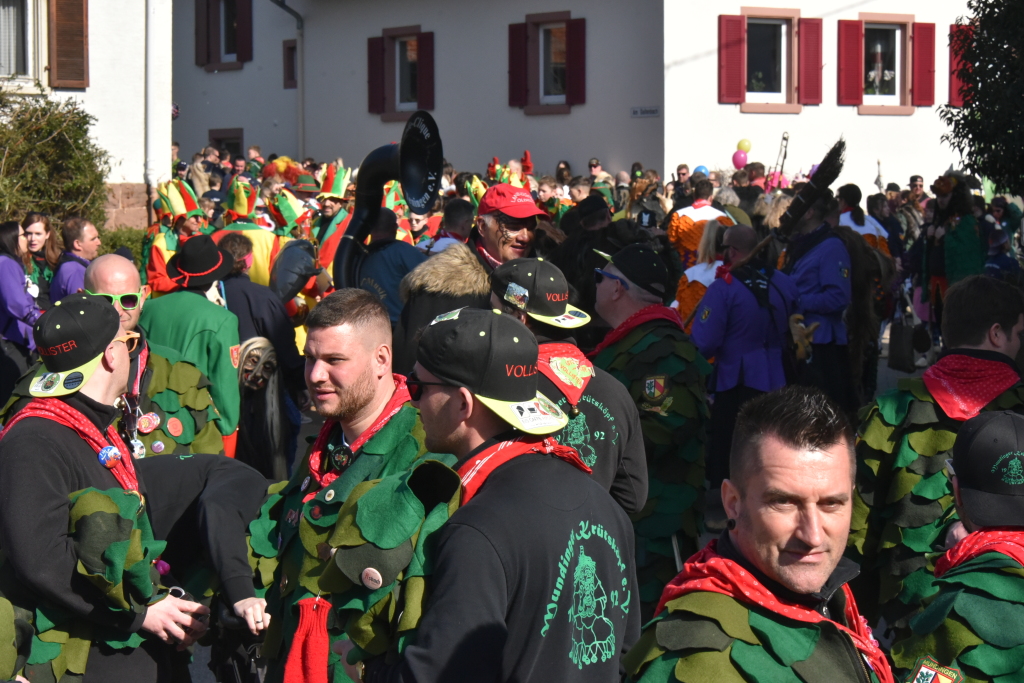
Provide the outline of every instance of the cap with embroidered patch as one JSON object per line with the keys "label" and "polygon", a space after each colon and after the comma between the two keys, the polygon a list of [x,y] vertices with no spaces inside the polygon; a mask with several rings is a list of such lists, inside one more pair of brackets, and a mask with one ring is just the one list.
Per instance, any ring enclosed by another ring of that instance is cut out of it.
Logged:
{"label": "cap with embroidered patch", "polygon": [[580,327],[590,322],[590,316],[583,311],[569,304],[569,287],[563,273],[553,264],[540,258],[520,258],[501,264],[491,273],[491,290],[499,299],[539,321],[553,326],[570,329]]}
{"label": "cap with embroidered patch", "polygon": [[30,384],[29,393],[36,397],[55,397],[73,393],[86,383],[97,368],[105,350],[120,330],[120,316],[110,302],[100,295],[72,294],[58,301],[39,318],[33,326],[33,336],[43,363]]}
{"label": "cap with embroidered patch", "polygon": [[494,185],[487,189],[480,202],[478,209],[478,215],[485,215],[497,211],[513,218],[526,218],[534,216],[547,216],[546,212],[538,207],[529,191],[523,188],[517,188],[505,183]]}
{"label": "cap with embroidered patch", "polygon": [[444,383],[468,389],[480,401],[513,427],[527,433],[537,435],[555,433],[567,425],[569,419],[550,399],[539,392],[537,379],[538,345],[530,331],[519,321],[496,310],[464,308],[437,316],[423,331],[417,350],[417,362]]}
{"label": "cap with embroidered patch", "polygon": [[976,526],[1024,526],[1024,417],[1011,411],[986,411],[965,422],[958,432],[953,448],[951,468],[956,476],[967,515]]}

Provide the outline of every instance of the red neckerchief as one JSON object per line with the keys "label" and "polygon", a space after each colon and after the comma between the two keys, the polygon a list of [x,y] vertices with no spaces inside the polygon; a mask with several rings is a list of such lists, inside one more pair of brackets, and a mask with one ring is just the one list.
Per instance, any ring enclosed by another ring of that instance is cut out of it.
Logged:
{"label": "red neckerchief", "polygon": [[940,577],[950,570],[985,553],[996,552],[1010,557],[1024,566],[1024,530],[1019,527],[992,527],[973,532],[964,538],[937,561],[935,565],[935,576]]}
{"label": "red neckerchief", "polygon": [[865,619],[859,613],[852,593],[846,583],[842,587],[846,600],[844,615],[851,628],[828,619],[812,609],[782,600],[773,594],[741,566],[717,553],[717,541],[711,541],[705,548],[693,556],[684,564],[682,572],[666,586],[654,615],[658,615],[669,601],[692,592],[714,592],[729,596],[752,607],[761,607],[787,618],[807,623],[817,623],[828,621],[849,636],[857,648],[865,657],[881,683],[895,683],[885,656],[874,639]]}
{"label": "red neckerchief", "polygon": [[710,201],[706,199],[696,199],[692,204],[692,208],[697,209],[703,208],[703,207],[711,205]]}
{"label": "red neckerchief", "polygon": [[683,330],[682,321],[677,310],[660,304],[653,304],[636,312],[608,334],[602,342],[592,351],[585,355],[592,359],[603,350],[609,346],[621,340],[635,328],[644,323],[654,320],[664,319],[672,322]]}
{"label": "red neckerchief", "polygon": [[537,369],[555,384],[566,398],[571,406],[576,407],[594,373],[593,365],[575,345],[567,343],[544,343],[539,345]]}
{"label": "red neckerchief", "polygon": [[147,366],[149,353],[148,347],[148,343],[144,343],[140,352],[137,358],[138,361],[135,380],[128,393],[138,402],[142,379]]}
{"label": "red neckerchief", "polygon": [[489,254],[482,244],[477,243],[475,248],[492,270],[493,269],[501,265],[501,261],[499,261]]}
{"label": "red neckerchief", "polygon": [[923,373],[923,380],[928,390],[948,416],[960,422],[974,417],[995,398],[1022,379],[1009,364],[954,353],[943,357]]}
{"label": "red neckerchief", "polygon": [[575,449],[558,443],[553,437],[524,435],[507,441],[503,441],[486,448],[470,458],[457,469],[462,481],[463,489],[461,504],[466,504],[473,498],[495,469],[515,458],[528,453],[543,453],[550,454],[573,465],[587,474],[591,474],[591,468],[584,463]]}
{"label": "red neckerchief", "polygon": [[138,491],[138,480],[131,453],[113,425],[107,426],[106,439],[96,426],[80,412],[64,402],[54,398],[35,398],[16,414],[0,434],[0,441],[13,426],[22,420],[31,417],[40,417],[54,421],[75,431],[98,454],[104,448],[111,445],[118,449],[121,457],[110,471],[126,491]]}
{"label": "red neckerchief", "polygon": [[444,229],[439,229],[433,238],[435,242],[439,240],[444,238],[448,238],[464,243],[468,243],[468,236],[466,237],[450,232]]}
{"label": "red neckerchief", "polygon": [[731,264],[723,264],[716,269],[715,275],[715,279],[724,279],[727,284],[731,284],[733,279],[731,273]]}
{"label": "red neckerchief", "polygon": [[[302,501],[307,502],[313,498],[319,490],[328,486],[342,474],[335,470],[327,472],[321,472],[322,452],[327,445],[335,426],[339,424],[336,420],[326,420],[319,433],[311,451],[309,458],[308,467],[311,480],[315,485],[310,487]],[[395,385],[395,392],[381,413],[372,425],[361,434],[349,447],[353,455],[389,421],[410,399],[405,377],[398,374],[393,374]]]}

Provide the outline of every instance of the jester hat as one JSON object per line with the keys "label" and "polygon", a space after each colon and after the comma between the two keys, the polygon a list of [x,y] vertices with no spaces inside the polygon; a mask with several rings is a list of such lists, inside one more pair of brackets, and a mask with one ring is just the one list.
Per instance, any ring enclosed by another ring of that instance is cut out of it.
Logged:
{"label": "jester hat", "polygon": [[393,211],[397,206],[408,207],[406,202],[399,182],[393,180],[384,185],[384,191],[383,206]]}
{"label": "jester hat", "polygon": [[320,188],[315,179],[312,175],[303,173],[298,176],[297,182],[293,185],[292,190],[295,192],[300,192],[315,193],[319,192]]}
{"label": "jester hat", "polygon": [[224,222],[226,226],[241,218],[246,218],[252,221],[255,215],[255,207],[258,195],[257,190],[249,180],[239,175],[234,177],[228,188],[227,196],[222,205],[224,209]]}
{"label": "jester hat", "polygon": [[311,210],[293,194],[288,189],[282,189],[271,201],[268,205],[268,209],[280,225],[286,226],[289,230],[300,226],[300,224],[311,217]]}
{"label": "jester hat", "polygon": [[206,214],[199,206],[197,197],[189,184],[179,179],[173,179],[158,186],[157,190],[161,200],[167,212],[175,222],[180,216],[206,218]]}
{"label": "jester hat", "polygon": [[352,169],[346,169],[335,163],[330,163],[326,168],[319,194],[317,195],[317,199],[333,198],[344,201],[346,190],[351,181]]}

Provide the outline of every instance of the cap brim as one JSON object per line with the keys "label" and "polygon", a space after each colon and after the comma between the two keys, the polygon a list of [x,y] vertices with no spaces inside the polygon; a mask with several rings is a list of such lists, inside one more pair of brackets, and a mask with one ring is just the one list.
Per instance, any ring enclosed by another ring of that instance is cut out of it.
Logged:
{"label": "cap brim", "polygon": [[991,493],[965,487],[961,484],[960,488],[961,498],[968,516],[973,524],[980,527],[1013,526],[1024,526],[1024,496]]}
{"label": "cap brim", "polygon": [[547,212],[541,209],[532,203],[521,202],[507,206],[498,208],[491,212],[498,211],[510,217],[522,219],[535,216],[540,217],[547,217]]}
{"label": "cap brim", "polygon": [[66,371],[58,372],[51,372],[42,364],[30,383],[29,392],[32,397],[55,397],[68,395],[76,392],[86,383],[97,368],[103,357],[103,352],[84,364]]}
{"label": "cap brim", "polygon": [[[187,284],[192,287],[207,284],[211,284],[226,277],[233,269],[235,260],[233,254],[218,246],[222,261],[217,269],[209,273],[199,276],[192,276],[187,279]],[[186,286],[186,279],[177,266],[180,259],[180,250],[168,260],[166,267],[167,273],[170,279],[180,286]]]}
{"label": "cap brim", "polygon": [[478,395],[475,395],[482,403],[515,428],[526,433],[536,435],[545,435],[559,431],[567,425],[568,417],[549,399],[538,391],[536,397],[528,401],[512,402],[498,400]]}
{"label": "cap brim", "polygon": [[597,249],[592,249],[593,252],[605,259],[607,260],[605,261],[611,262],[612,258],[612,256],[608,254]]}
{"label": "cap brim", "polygon": [[580,327],[590,322],[591,317],[583,311],[570,305],[566,305],[566,309],[564,313],[557,316],[548,316],[527,312],[528,316],[541,322],[561,328],[572,329]]}

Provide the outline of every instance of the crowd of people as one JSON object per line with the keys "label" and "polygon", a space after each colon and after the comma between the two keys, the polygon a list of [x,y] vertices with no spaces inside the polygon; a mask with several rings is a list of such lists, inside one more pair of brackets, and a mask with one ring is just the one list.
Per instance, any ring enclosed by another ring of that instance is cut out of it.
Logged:
{"label": "crowd of people", "polygon": [[[353,222],[359,173],[339,159],[327,163],[206,148],[185,163],[173,146],[173,179],[160,185],[141,251],[101,254],[101,233],[86,219],[35,214],[0,225],[0,643],[0,681],[188,681],[191,645],[211,645],[211,667],[219,681],[341,682],[518,681],[1011,681],[1024,667],[1024,384],[1018,367],[1024,324],[1020,199],[998,196],[986,203],[976,178],[948,170],[927,188],[921,175],[868,196],[853,183],[828,189],[843,167],[840,142],[808,177],[784,178],[756,162],[731,173],[679,165],[669,180],[639,164],[614,176],[594,157],[580,176],[563,160],[551,176],[536,173],[529,153],[476,174],[445,164],[439,195],[424,215],[412,211],[397,180],[382,186],[353,276],[333,272],[335,257]],[[886,326],[913,327],[917,371],[879,395],[876,378]],[[316,421],[320,429],[300,448],[302,426]]]}

